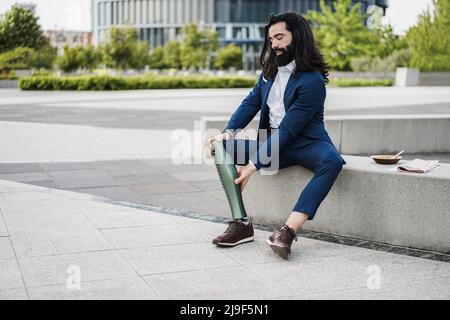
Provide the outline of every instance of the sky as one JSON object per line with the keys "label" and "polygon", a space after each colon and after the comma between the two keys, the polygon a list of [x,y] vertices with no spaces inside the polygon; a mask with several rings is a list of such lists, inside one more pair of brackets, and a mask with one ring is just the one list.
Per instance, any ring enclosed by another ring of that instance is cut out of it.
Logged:
{"label": "sky", "polygon": [[[5,13],[15,2],[31,2],[37,4],[36,13],[40,18],[40,22],[44,30],[53,29],[60,29],[84,31],[89,31],[91,27],[90,8],[91,0],[0,0],[0,14]],[[383,25],[390,24],[392,25],[396,34],[404,34],[409,27],[415,24],[420,13],[428,8],[432,8],[432,0],[389,0],[389,6],[386,12],[386,16],[381,21]]]}

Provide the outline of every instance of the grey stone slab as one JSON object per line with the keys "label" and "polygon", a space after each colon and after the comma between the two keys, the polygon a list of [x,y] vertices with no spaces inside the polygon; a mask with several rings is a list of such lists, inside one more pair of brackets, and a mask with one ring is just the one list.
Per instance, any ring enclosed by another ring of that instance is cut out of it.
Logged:
{"label": "grey stone slab", "polygon": [[40,166],[47,171],[59,171],[70,170],[91,169],[96,169],[96,167],[93,163],[89,162],[43,162],[39,164],[41,165]]}
{"label": "grey stone slab", "polygon": [[116,186],[120,184],[107,174],[98,169],[93,169],[89,170],[75,170],[53,171],[49,172],[50,177],[61,187],[66,189],[81,188],[91,187],[112,186]]}
{"label": "grey stone slab", "polygon": [[15,289],[24,287],[19,267],[16,259],[0,259],[0,290]]}
{"label": "grey stone slab", "polygon": [[92,222],[94,226],[101,229],[110,228],[132,227],[141,226],[172,224],[177,223],[175,217],[165,214],[135,209],[133,211],[129,210],[121,211],[92,211],[86,210],[84,211],[86,215]]}
{"label": "grey stone slab", "polygon": [[222,191],[222,193],[224,193],[222,185],[218,179],[217,180],[213,180],[195,181],[189,181],[189,184],[199,189],[199,190],[211,192]]}
{"label": "grey stone slab", "polygon": [[0,237],[0,259],[11,259],[15,258],[14,252],[10,241],[9,237]]}
{"label": "grey stone slab", "polygon": [[119,161],[95,161],[94,165],[110,175],[115,176],[140,175],[149,175],[158,173],[160,170],[149,165],[139,160],[121,160]]}
{"label": "grey stone slab", "polygon": [[176,194],[190,192],[198,192],[198,189],[184,182],[167,182],[163,183],[148,185],[143,185],[129,186],[130,190],[142,196],[150,195],[165,194]]}
{"label": "grey stone slab", "polygon": [[190,193],[166,194],[153,195],[151,194],[142,196],[141,203],[165,207],[166,208],[172,208],[204,214],[229,218],[231,214],[228,204],[204,192],[188,192]]}
{"label": "grey stone slab", "polygon": [[13,181],[5,180],[0,179],[0,193],[13,192],[21,192],[25,191],[34,190],[36,189],[36,186],[34,186],[27,184],[22,183]]}
{"label": "grey stone slab", "polygon": [[239,265],[216,247],[208,243],[197,243],[195,244],[187,244],[164,246],[160,246],[147,248],[129,249],[121,250],[120,252],[139,274],[144,275],[195,270],[201,270],[213,268],[218,268]]}
{"label": "grey stone slab", "polygon": [[[171,174],[179,173],[196,172],[216,172],[216,167],[212,164],[201,163],[199,164],[195,163],[185,164],[177,164],[170,161],[170,158],[167,166],[160,168],[164,171]],[[152,161],[151,159],[147,162],[151,165]]]}
{"label": "grey stone slab", "polygon": [[12,212],[19,212],[23,215],[28,213],[33,214],[36,212],[41,212],[46,211],[56,213],[54,212],[59,212],[64,209],[70,208],[75,209],[75,206],[63,195],[50,192],[44,188],[37,186],[31,186],[34,188],[25,192],[10,192],[2,194],[2,207],[1,207],[5,220]]}
{"label": "grey stone slab", "polygon": [[43,168],[37,163],[0,163],[0,174],[24,173],[32,172],[36,172],[43,171]]}
{"label": "grey stone slab", "polygon": [[225,268],[203,270],[144,276],[144,278],[156,291],[162,299],[191,299],[195,300],[200,299],[268,299],[282,295],[283,291],[280,286],[276,286],[243,267],[227,267]]}
{"label": "grey stone slab", "polygon": [[0,174],[0,179],[10,180],[18,182],[29,182],[47,180],[49,179],[48,173],[42,171],[40,172],[36,172],[18,173]]}
{"label": "grey stone slab", "polygon": [[2,213],[1,208],[1,203],[2,199],[0,195],[0,237],[5,237],[9,235],[7,231],[7,230]]}
{"label": "grey stone slab", "polygon": [[80,199],[76,201],[77,208],[79,208],[81,212],[85,213],[89,212],[90,213],[98,213],[119,212],[128,211],[131,213],[136,212],[136,208],[119,204],[108,202],[111,200],[102,201],[95,199]]}
{"label": "grey stone slab", "polygon": [[362,272],[347,260],[337,257],[330,258],[326,257],[324,258],[317,258],[312,260],[282,261],[270,263],[258,264],[252,264],[245,266],[249,269],[271,282],[273,286],[279,286],[285,289],[284,295],[294,292],[313,293],[318,291],[335,290],[340,290],[354,288],[359,288],[365,286],[369,275],[366,273],[366,269]]}
{"label": "grey stone slab", "polygon": [[431,300],[444,299],[446,300],[450,298],[450,291],[449,287],[443,287],[435,280],[417,281],[412,281],[393,283],[382,285],[378,287],[370,288],[366,287],[346,290],[319,292],[308,295],[304,295],[300,294],[287,297],[287,299],[336,300]]}
{"label": "grey stone slab", "polygon": [[186,228],[183,228],[183,225],[159,225],[157,226],[151,226],[115,229],[105,229],[101,230],[104,235],[115,248],[134,248],[166,245],[177,244],[183,244],[203,242],[202,238],[193,232]]}
{"label": "grey stone slab", "polygon": [[133,185],[158,185],[162,183],[179,182],[179,180],[166,173],[162,172],[161,173],[150,175],[133,175],[115,176],[114,179],[120,183],[128,186]]}
{"label": "grey stone slab", "polygon": [[207,171],[195,171],[171,173],[170,174],[174,177],[180,180],[185,182],[196,181],[213,180],[217,180],[219,179],[218,174],[216,171],[209,170]]}
{"label": "grey stone slab", "polygon": [[98,252],[77,253],[28,258],[19,258],[20,267],[27,287],[44,286],[48,285],[65,284],[72,281],[78,274],[80,281],[87,281],[109,279],[136,275],[135,271],[130,266],[117,251],[96,251]]}
{"label": "grey stone slab", "polygon": [[209,195],[210,195],[215,198],[221,201],[228,206],[228,201],[225,193],[222,187],[222,190],[214,190],[210,191],[208,190],[204,192]]}
{"label": "grey stone slab", "polygon": [[368,266],[376,266],[379,268],[381,279],[381,284],[419,280],[436,279],[446,277],[450,277],[450,264],[443,262],[390,253],[371,250],[365,255],[359,255],[356,257],[350,257],[346,258],[347,264],[353,264],[356,268],[356,272],[361,273],[366,272]]}
{"label": "grey stone slab", "polygon": [[54,181],[50,180],[44,180],[40,181],[31,181],[28,183],[38,186],[40,186],[48,188],[58,188],[58,186]]}
{"label": "grey stone slab", "polygon": [[31,299],[38,300],[152,300],[159,299],[157,295],[141,277],[128,277],[126,278],[120,278],[104,280],[85,282],[80,283],[80,289],[70,289],[63,285],[38,287],[34,287],[29,289]]}
{"label": "grey stone slab", "polygon": [[20,288],[20,289],[0,290],[0,300],[28,300],[28,296],[25,288]]}
{"label": "grey stone slab", "polygon": [[120,200],[135,201],[139,199],[139,197],[129,190],[129,188],[122,186],[109,186],[105,187],[85,188],[70,189],[73,191],[85,193],[97,196],[105,197],[111,199],[116,200]]}
{"label": "grey stone slab", "polygon": [[[435,280],[446,275],[447,269],[446,263],[397,255],[369,250],[366,255],[347,256],[343,257],[338,256],[322,257],[311,259],[289,261],[289,263],[284,262],[249,265],[246,267],[271,281],[292,291],[298,291],[305,295],[333,290],[341,290],[367,287],[368,280],[376,273],[379,277],[380,285],[383,286],[395,283],[422,280]],[[285,274],[295,274],[295,278],[286,278]]]}
{"label": "grey stone slab", "polygon": [[89,219],[69,200],[62,197],[46,195],[40,198],[36,194],[36,197],[24,197],[22,203],[19,202],[24,194],[14,193],[2,196],[7,197],[7,209],[2,210],[9,231],[12,244],[18,257],[63,253],[78,252],[111,249],[110,245],[100,232],[94,227]]}

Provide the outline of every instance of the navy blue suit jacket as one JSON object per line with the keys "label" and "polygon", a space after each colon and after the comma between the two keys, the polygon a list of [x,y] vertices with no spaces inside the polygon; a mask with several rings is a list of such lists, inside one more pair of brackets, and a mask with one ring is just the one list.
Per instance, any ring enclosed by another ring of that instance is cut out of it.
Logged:
{"label": "navy blue suit jacket", "polygon": [[[284,104],[286,113],[277,130],[279,141],[279,154],[289,145],[294,144],[300,146],[311,143],[311,140],[322,140],[334,145],[325,129],[324,122],[324,103],[326,95],[325,83],[323,76],[319,70],[309,72],[299,72],[296,76],[292,73],[287,84],[284,95]],[[232,115],[224,130],[232,130],[236,133],[245,128],[258,112],[260,111],[259,129],[269,129],[269,108],[266,102],[273,80],[265,78],[262,72],[256,84],[248,95],[241,103]],[[261,163],[258,155],[261,148],[270,152],[273,135],[269,135],[267,139],[264,143],[258,145],[258,150],[250,159],[255,165],[258,170],[266,164]],[[345,160],[341,157],[343,164],[346,164]]]}

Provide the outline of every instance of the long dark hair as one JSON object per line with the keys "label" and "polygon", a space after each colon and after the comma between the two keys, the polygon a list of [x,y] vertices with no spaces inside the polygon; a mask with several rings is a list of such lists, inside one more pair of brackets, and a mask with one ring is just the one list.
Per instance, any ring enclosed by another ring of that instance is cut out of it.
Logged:
{"label": "long dark hair", "polygon": [[267,78],[274,79],[278,70],[275,61],[276,55],[269,41],[269,28],[274,24],[285,21],[286,25],[286,29],[292,33],[292,44],[296,66],[294,73],[295,78],[300,71],[309,72],[316,70],[320,70],[324,78],[325,83],[328,83],[328,71],[329,65],[325,63],[324,59],[318,48],[314,38],[312,30],[308,22],[304,17],[293,12],[288,12],[280,14],[270,14],[268,23],[265,27],[265,36],[264,45],[260,57],[260,63],[264,74]]}

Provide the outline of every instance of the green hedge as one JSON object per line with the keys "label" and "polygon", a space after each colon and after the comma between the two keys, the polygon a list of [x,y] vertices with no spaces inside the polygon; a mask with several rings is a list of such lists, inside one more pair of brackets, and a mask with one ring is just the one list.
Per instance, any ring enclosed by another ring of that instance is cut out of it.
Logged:
{"label": "green hedge", "polygon": [[337,78],[335,79],[330,79],[329,85],[333,86],[342,87],[351,87],[372,86],[392,86],[393,84],[393,80],[387,79],[361,79],[341,78]]}
{"label": "green hedge", "polygon": [[124,90],[147,89],[165,89],[188,88],[249,88],[253,87],[256,81],[256,77],[231,77],[219,76],[215,77],[209,76],[157,76],[135,77],[92,76],[75,76],[67,77],[45,76],[35,76],[33,77],[24,77],[19,80],[19,87],[23,90]]}

